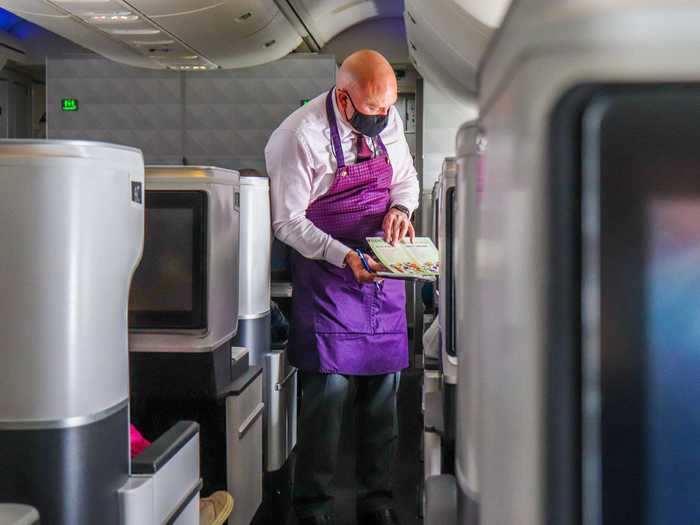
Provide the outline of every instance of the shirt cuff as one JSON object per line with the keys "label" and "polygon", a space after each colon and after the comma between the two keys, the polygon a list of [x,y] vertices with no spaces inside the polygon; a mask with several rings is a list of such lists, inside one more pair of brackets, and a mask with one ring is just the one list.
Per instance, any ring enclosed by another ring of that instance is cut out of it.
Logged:
{"label": "shirt cuff", "polygon": [[326,261],[340,268],[345,268],[345,259],[347,255],[351,250],[346,246],[342,243],[334,239],[329,243],[326,253],[325,257]]}

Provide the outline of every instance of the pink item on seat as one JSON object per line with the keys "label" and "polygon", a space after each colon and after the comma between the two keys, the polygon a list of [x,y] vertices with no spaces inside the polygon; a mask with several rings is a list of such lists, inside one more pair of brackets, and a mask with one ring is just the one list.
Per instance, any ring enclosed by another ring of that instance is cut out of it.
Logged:
{"label": "pink item on seat", "polygon": [[145,449],[150,446],[151,443],[143,437],[132,423],[130,426],[130,442],[131,456],[132,458],[138,455]]}

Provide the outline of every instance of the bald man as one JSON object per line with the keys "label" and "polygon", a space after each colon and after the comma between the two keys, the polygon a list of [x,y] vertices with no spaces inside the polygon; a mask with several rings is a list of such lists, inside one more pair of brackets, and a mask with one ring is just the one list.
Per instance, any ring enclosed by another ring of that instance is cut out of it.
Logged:
{"label": "bald man", "polygon": [[397,82],[391,65],[377,52],[366,50],[354,53],[344,61],[337,74],[335,88],[292,113],[271,136],[266,148],[266,164],[271,183],[272,220],[275,236],[292,248],[293,299],[289,351],[290,362],[300,370],[303,394],[294,496],[295,511],[302,525],[333,524],[331,482],[335,474],[343,408],[350,386],[354,383],[357,438],[358,523],[365,525],[393,525],[399,523],[392,506],[392,469],[398,437],[396,403],[400,371],[409,365],[405,308],[405,285],[401,280],[380,280],[373,272],[381,267],[367,255],[370,271],[366,270],[356,250],[367,250],[366,237],[382,236],[392,244],[415,234],[410,218],[418,204],[419,186],[401,119],[394,105],[397,99]]}

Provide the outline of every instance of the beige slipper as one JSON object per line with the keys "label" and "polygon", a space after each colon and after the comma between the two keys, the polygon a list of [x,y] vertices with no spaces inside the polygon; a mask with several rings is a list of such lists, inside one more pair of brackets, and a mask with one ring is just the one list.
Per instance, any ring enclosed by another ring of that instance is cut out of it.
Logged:
{"label": "beige slipper", "polygon": [[205,498],[200,498],[200,525],[223,525],[230,515],[233,509],[234,503],[232,496],[227,491],[218,491]]}

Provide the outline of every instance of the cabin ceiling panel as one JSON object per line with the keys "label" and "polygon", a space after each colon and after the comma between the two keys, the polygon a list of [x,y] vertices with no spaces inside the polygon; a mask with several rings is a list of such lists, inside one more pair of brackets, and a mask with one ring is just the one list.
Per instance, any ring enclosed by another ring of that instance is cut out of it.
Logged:
{"label": "cabin ceiling panel", "polygon": [[136,9],[145,15],[155,20],[161,25],[176,32],[183,32],[182,24],[190,24],[191,28],[184,28],[185,32],[200,31],[216,34],[219,40],[225,37],[234,41],[251,35],[262,29],[272,21],[279,11],[271,0],[229,0],[225,1],[199,0],[178,0],[174,1],[152,0],[125,0]]}

